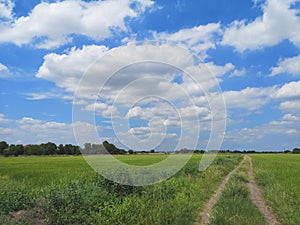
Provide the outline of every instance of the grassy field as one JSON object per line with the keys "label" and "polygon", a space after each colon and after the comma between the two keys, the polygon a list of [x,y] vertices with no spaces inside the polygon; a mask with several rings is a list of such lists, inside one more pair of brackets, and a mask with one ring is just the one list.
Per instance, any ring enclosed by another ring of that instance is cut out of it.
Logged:
{"label": "grassy field", "polygon": [[[210,196],[222,180],[225,175],[238,165],[242,157],[238,155],[231,156],[219,155],[212,165],[204,173],[197,170],[201,155],[194,155],[188,163],[179,173],[165,181],[154,185],[142,187],[135,187],[116,184],[103,178],[95,173],[87,164],[82,157],[35,157],[13,158],[0,158],[0,224],[37,224],[42,221],[34,221],[32,217],[36,211],[42,215],[43,221],[49,224],[179,224],[192,224],[201,207]],[[135,165],[149,165],[163,160],[166,155],[133,155],[131,156],[118,156],[120,160]],[[14,222],[8,215],[19,210],[26,210],[22,219]]]}
{"label": "grassy field", "polygon": [[281,220],[283,224],[290,225],[300,225],[300,155],[290,154],[285,154],[271,155],[265,154],[267,155],[250,155],[253,159],[254,165],[255,177],[259,186],[263,189],[265,198],[268,203],[274,210],[278,216]]}

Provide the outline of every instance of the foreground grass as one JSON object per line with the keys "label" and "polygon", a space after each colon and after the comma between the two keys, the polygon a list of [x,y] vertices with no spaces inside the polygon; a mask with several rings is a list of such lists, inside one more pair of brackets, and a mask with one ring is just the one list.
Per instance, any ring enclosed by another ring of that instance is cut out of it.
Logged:
{"label": "foreground grass", "polygon": [[249,197],[249,190],[246,185],[249,180],[248,179],[249,161],[246,160],[237,172],[233,175],[223,193],[220,199],[214,207],[211,222],[211,224],[233,225],[237,224],[250,225],[266,225],[264,217],[259,210],[253,203]]}
{"label": "foreground grass", "polygon": [[[229,156],[219,155],[212,165],[204,173],[197,170],[201,155],[195,155],[182,170],[170,179],[154,185],[143,187],[135,187],[117,184],[107,180],[96,174],[86,163],[82,157],[41,157],[19,158],[0,158],[0,214],[2,218],[1,224],[8,224],[9,222],[6,215],[12,212],[24,209],[28,211],[34,208],[42,213],[47,224],[179,224],[192,224],[195,217],[201,207],[210,196],[222,180],[225,175],[238,165],[242,156]],[[166,155],[139,155],[137,156],[120,156],[124,162],[129,162],[134,165],[145,165],[158,162],[164,159]],[[29,216],[24,218],[21,224],[34,224]]]}
{"label": "foreground grass", "polygon": [[256,180],[259,186],[263,189],[265,198],[268,203],[274,210],[278,216],[281,220],[283,224],[290,225],[300,225],[300,173],[299,175],[300,167],[300,155],[284,154],[280,154],[278,155],[255,155],[251,156],[253,159],[255,175]]}

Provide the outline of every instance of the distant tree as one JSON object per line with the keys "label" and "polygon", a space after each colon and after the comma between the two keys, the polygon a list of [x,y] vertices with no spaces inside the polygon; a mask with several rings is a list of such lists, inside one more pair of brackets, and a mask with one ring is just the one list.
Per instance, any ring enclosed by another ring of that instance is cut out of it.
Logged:
{"label": "distant tree", "polygon": [[6,155],[7,156],[14,156],[12,155],[16,156],[19,155],[17,153],[15,144],[11,144],[8,149],[8,151]]}
{"label": "distant tree", "polygon": [[109,141],[105,141],[104,140],[103,145],[107,151],[111,154],[116,154],[116,149],[115,145],[108,142]]}
{"label": "distant tree", "polygon": [[130,149],[131,150],[128,150],[129,155],[130,154],[134,154],[134,151]]}
{"label": "distant tree", "polygon": [[84,146],[84,153],[87,154],[92,154],[92,147],[91,143],[85,143]]}
{"label": "distant tree", "polygon": [[300,148],[294,148],[292,152],[294,154],[300,154]]}
{"label": "distant tree", "polygon": [[284,153],[291,153],[291,151],[289,150],[284,150]]}
{"label": "distant tree", "polygon": [[43,153],[41,154],[46,155],[52,155],[57,154],[57,147],[55,143],[49,142],[48,143],[44,144],[46,143],[41,144],[40,147],[41,148]]}
{"label": "distant tree", "polygon": [[150,149],[150,153],[155,153],[155,150],[153,148],[151,151]]}
{"label": "distant tree", "polygon": [[74,150],[73,145],[69,144],[67,144],[64,146],[66,154],[71,155],[73,155]]}
{"label": "distant tree", "polygon": [[58,153],[59,155],[63,155],[66,154],[65,149],[63,145],[64,144],[60,144],[58,147]]}
{"label": "distant tree", "polygon": [[203,150],[195,150],[194,153],[197,154],[202,154],[206,152]]}
{"label": "distant tree", "polygon": [[8,142],[2,141],[0,143],[0,155],[3,155],[5,149],[6,149],[10,146],[6,143]]}
{"label": "distant tree", "polygon": [[15,146],[15,154],[18,154],[16,156],[20,155],[24,155],[24,146],[21,144],[19,144]]}
{"label": "distant tree", "polygon": [[23,154],[28,155],[42,155],[44,154],[41,147],[39,146],[41,145],[27,145],[25,149],[25,153]]}

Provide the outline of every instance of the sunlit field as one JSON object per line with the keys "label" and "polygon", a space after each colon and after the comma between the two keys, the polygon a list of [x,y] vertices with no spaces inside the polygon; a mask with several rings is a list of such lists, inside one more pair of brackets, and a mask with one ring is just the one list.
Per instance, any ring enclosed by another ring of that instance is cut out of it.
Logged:
{"label": "sunlit field", "polygon": [[[34,157],[0,158],[1,192],[0,196],[2,223],[8,223],[7,215],[17,211],[24,210],[28,211],[37,210],[43,215],[43,221],[47,224],[193,224],[201,207],[210,196],[226,174],[232,170],[240,161],[242,157],[238,155],[219,155],[210,167],[204,172],[199,172],[198,168],[201,155],[194,155],[184,168],[173,177],[157,184],[143,187],[136,187],[117,184],[103,178],[90,168],[81,156],[58,157]],[[128,156],[117,156],[121,161],[136,165],[147,165],[156,163],[166,158],[166,155],[132,155]],[[30,213],[22,219],[22,223],[35,223]]]}
{"label": "sunlit field", "polygon": [[262,188],[264,192],[264,196],[269,205],[271,206],[281,219],[283,224],[290,225],[295,225],[300,224],[300,154],[285,154],[271,155],[267,154],[265,155],[253,155],[254,166],[255,176],[258,183]]}

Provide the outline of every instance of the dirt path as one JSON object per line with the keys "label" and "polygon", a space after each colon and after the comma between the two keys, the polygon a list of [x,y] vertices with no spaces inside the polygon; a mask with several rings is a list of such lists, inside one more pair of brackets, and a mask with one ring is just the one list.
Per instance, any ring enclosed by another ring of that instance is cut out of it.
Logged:
{"label": "dirt path", "polygon": [[221,196],[227,184],[231,177],[240,167],[244,162],[246,159],[246,157],[244,157],[244,158],[239,165],[228,174],[223,181],[214,194],[204,206],[204,210],[201,213],[201,221],[199,222],[195,222],[194,225],[205,225],[209,224],[210,218],[212,211],[213,206],[217,203]]}
{"label": "dirt path", "polygon": [[248,173],[249,177],[249,181],[248,185],[250,192],[250,198],[255,205],[257,206],[264,216],[266,220],[267,223],[271,225],[277,225],[281,224],[278,219],[276,215],[274,214],[272,210],[267,204],[263,198],[261,189],[258,187],[255,181],[254,177],[252,160],[251,157],[247,156],[246,157],[248,161],[249,159],[250,165],[249,171]]}

